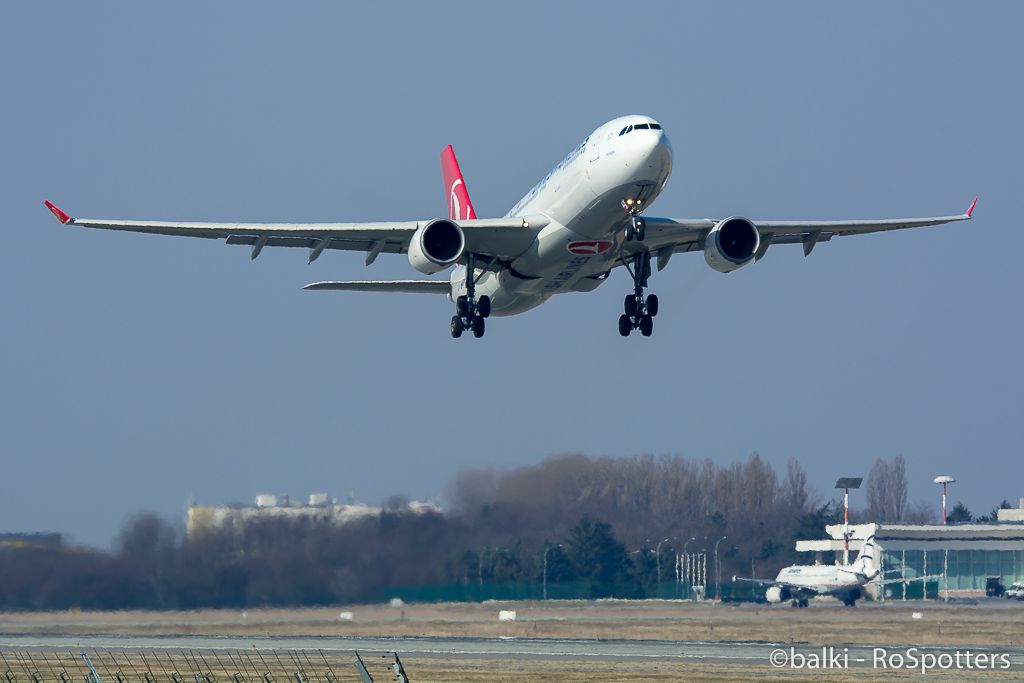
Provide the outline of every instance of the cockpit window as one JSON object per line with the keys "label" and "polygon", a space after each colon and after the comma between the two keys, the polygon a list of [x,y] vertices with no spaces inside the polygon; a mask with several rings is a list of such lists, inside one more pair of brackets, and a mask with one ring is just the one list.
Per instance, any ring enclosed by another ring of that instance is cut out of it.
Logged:
{"label": "cockpit window", "polygon": [[661,130],[662,128],[661,124],[650,122],[652,123],[644,123],[629,125],[620,130],[618,134],[620,136],[625,135],[635,130]]}

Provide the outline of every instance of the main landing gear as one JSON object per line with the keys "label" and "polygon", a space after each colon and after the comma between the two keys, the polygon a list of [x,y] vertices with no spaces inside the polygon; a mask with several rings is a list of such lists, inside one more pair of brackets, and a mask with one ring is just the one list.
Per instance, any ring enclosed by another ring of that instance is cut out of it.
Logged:
{"label": "main landing gear", "polygon": [[456,298],[456,315],[451,318],[451,334],[453,338],[460,338],[465,330],[471,330],[474,337],[481,338],[485,331],[485,319],[491,315],[491,304],[490,297],[483,295],[477,298],[475,294],[474,259],[472,253],[468,257],[466,282],[467,294]]}
{"label": "main landing gear", "polygon": [[643,336],[651,336],[653,329],[653,318],[657,315],[659,308],[658,296],[652,294],[644,297],[644,290],[647,286],[648,279],[651,273],[650,253],[645,251],[636,255],[633,259],[632,267],[627,262],[626,266],[634,281],[634,293],[626,296],[624,302],[624,314],[619,317],[618,324],[619,334],[625,337],[630,335],[633,329],[639,329]]}

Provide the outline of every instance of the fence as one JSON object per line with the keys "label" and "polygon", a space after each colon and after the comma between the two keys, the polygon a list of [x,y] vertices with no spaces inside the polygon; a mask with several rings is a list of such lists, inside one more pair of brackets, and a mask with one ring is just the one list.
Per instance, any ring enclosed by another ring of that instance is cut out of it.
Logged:
{"label": "fence", "polygon": [[[146,650],[133,649],[79,652],[33,649],[0,650],[0,683],[344,683],[363,679],[356,664],[357,655],[350,653],[328,652],[317,650],[237,650],[223,649],[183,650],[160,649]],[[388,653],[382,656],[362,657],[367,669],[381,673],[377,680],[394,680],[396,655]]]}

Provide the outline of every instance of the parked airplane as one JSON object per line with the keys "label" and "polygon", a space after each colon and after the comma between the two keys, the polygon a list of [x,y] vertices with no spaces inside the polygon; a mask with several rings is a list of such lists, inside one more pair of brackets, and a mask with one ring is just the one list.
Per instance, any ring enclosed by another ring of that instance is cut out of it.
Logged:
{"label": "parked airplane", "polygon": [[842,601],[845,606],[853,606],[865,593],[864,589],[867,584],[881,585],[903,582],[940,579],[942,575],[911,578],[881,579],[877,547],[873,535],[865,540],[857,557],[853,563],[832,565],[792,565],[781,569],[774,581],[745,578],[733,576],[734,582],[747,582],[767,586],[765,596],[768,602],[774,604],[789,600],[793,607],[807,607],[809,598],[817,596],[830,595]]}
{"label": "parked airplane", "polygon": [[702,251],[710,268],[725,274],[763,258],[770,245],[800,243],[808,256],[818,243],[840,236],[935,225],[970,219],[977,199],[964,214],[904,219],[827,221],[761,221],[733,215],[722,219],[682,219],[642,216],[642,212],[656,199],[666,185],[673,166],[672,147],[661,125],[651,117],[634,115],[614,119],[593,131],[501,218],[478,219],[451,145],[442,150],[441,159],[448,217],[399,222],[294,224],[185,222],[74,219],[47,200],[45,204],[61,223],[96,228],[219,239],[250,246],[253,260],[268,246],[307,247],[311,263],[326,249],[365,251],[368,266],[382,253],[404,253],[415,270],[430,275],[453,267],[449,280],[335,281],[311,283],[305,289],[447,294],[457,311],[451,320],[451,335],[458,338],[467,328],[481,338],[489,315],[514,315],[536,307],[558,293],[592,291],[605,281],[614,268],[624,266],[633,280],[633,290],[625,299],[617,329],[625,337],[636,329],[649,337],[660,305],[656,294],[645,295],[653,259],[661,271],[675,253]]}

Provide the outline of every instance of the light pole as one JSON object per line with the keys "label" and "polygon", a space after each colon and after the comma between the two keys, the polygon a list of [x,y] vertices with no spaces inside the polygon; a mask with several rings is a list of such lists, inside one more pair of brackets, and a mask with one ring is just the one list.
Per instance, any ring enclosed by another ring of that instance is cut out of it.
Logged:
{"label": "light pole", "polygon": [[543,601],[548,599],[547,582],[548,552],[554,547],[562,547],[562,543],[560,543],[553,546],[549,544],[546,545],[543,555],[543,589],[542,596],[543,594]]}
{"label": "light pole", "polygon": [[656,554],[656,561],[657,583],[660,587],[661,580],[660,557],[660,549],[663,543],[669,542],[670,538],[665,538],[660,541],[657,545],[655,550]]}
{"label": "light pole", "polygon": [[714,552],[716,567],[716,597],[721,601],[721,595],[720,591],[721,587],[721,568],[718,553],[718,549],[719,543],[727,538],[724,534],[722,537],[715,542],[714,548]]}
{"label": "light pole", "polygon": [[684,561],[684,580],[685,582],[687,571],[685,570],[689,569],[690,579],[691,586],[693,582],[692,571],[692,567],[689,562],[687,553],[687,549],[688,543],[696,540],[696,536],[691,536],[688,540],[684,542],[683,563]]}
{"label": "light pole", "polygon": [[943,525],[947,525],[947,485],[956,482],[954,477],[946,475],[942,475],[934,478],[933,483],[942,485],[942,521]]}
{"label": "light pole", "polygon": [[862,482],[862,478],[854,477],[844,477],[838,479],[836,483],[835,488],[844,490],[844,565],[849,565],[849,522],[848,518],[849,508],[849,489],[858,489]]}
{"label": "light pole", "polygon": [[[702,547],[700,551],[702,560],[700,564],[700,570],[702,573],[702,581],[700,585],[702,586],[701,600],[703,601],[707,596],[707,577],[706,554],[706,547]],[[707,540],[706,536],[703,540]]]}

